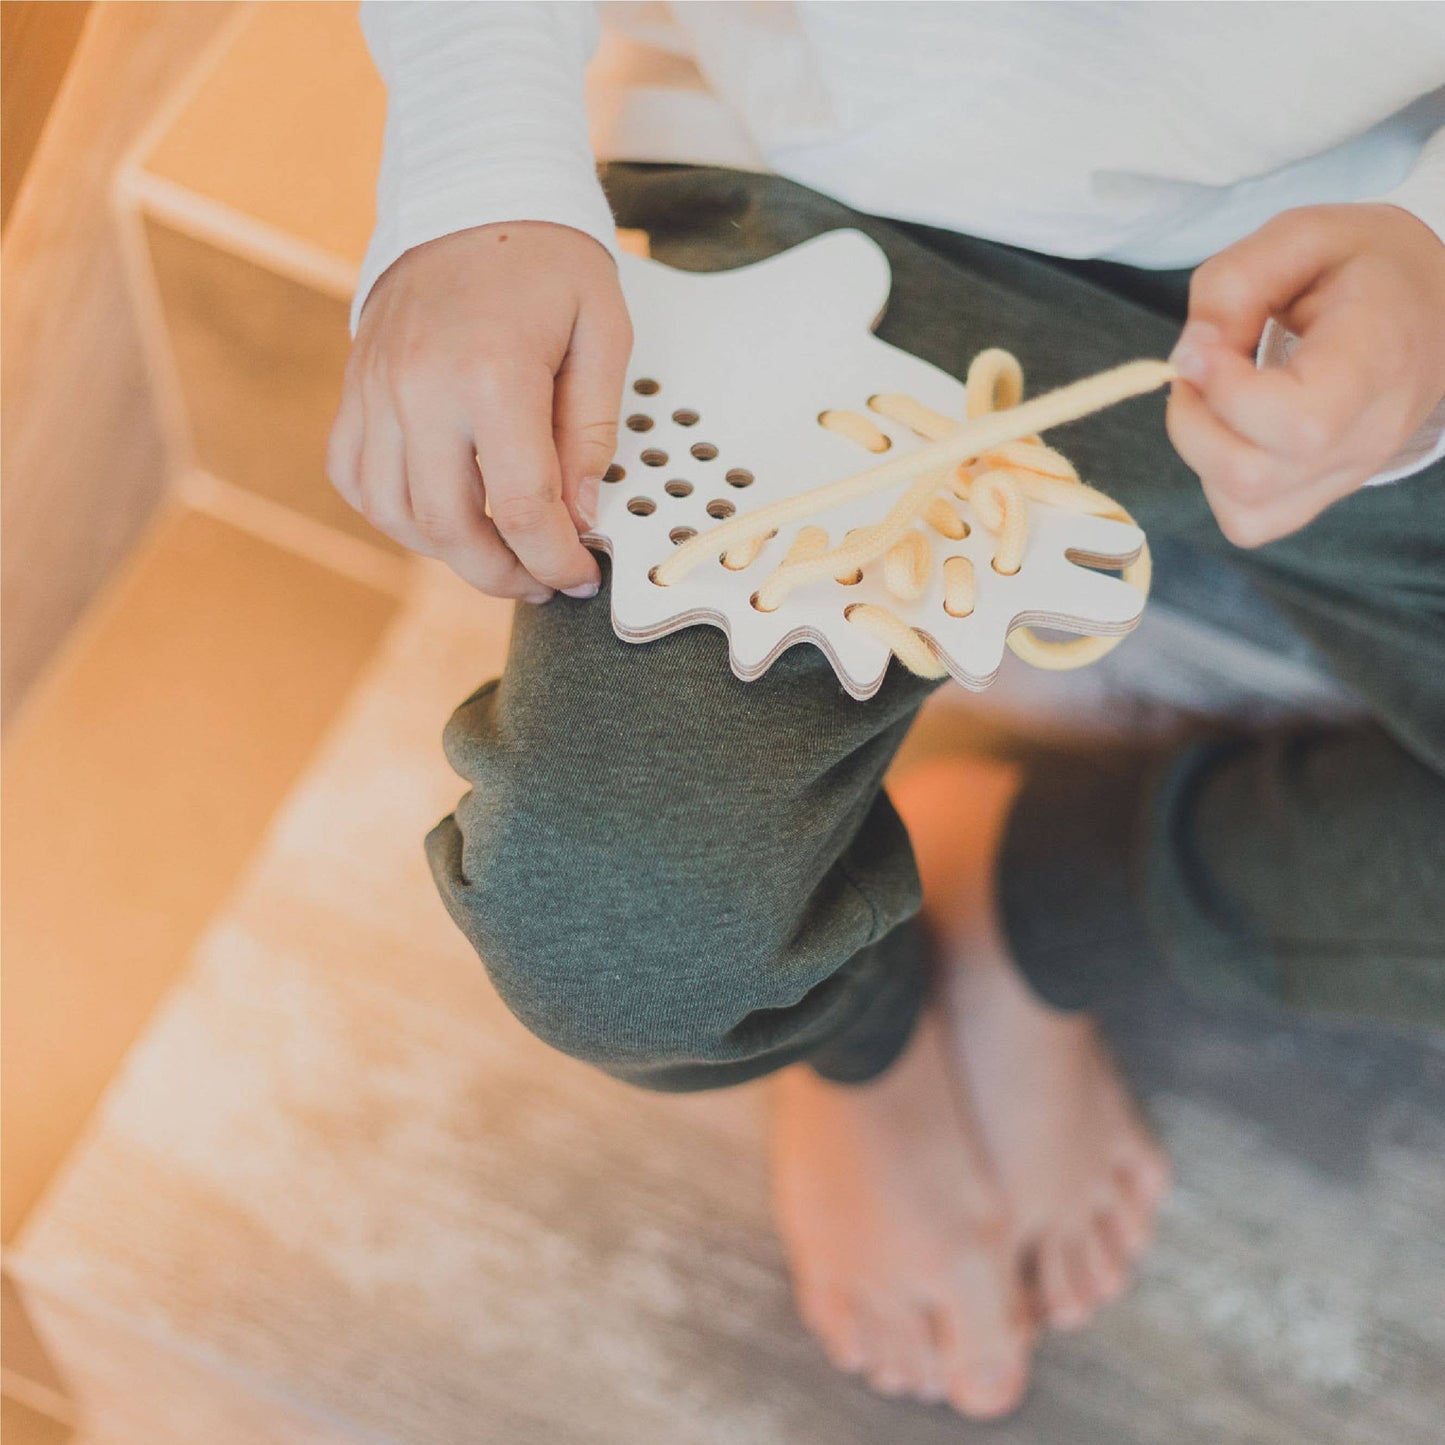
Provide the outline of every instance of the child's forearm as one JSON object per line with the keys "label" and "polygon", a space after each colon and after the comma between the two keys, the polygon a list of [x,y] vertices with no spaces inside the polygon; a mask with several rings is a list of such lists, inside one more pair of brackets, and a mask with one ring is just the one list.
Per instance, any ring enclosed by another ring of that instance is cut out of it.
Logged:
{"label": "child's forearm", "polygon": [[393,0],[369,0],[361,6],[362,26],[388,92],[388,112],[377,200],[377,226],[363,264],[353,308],[353,326],[376,279],[405,251],[458,230],[500,221],[537,220],[573,227],[615,250],[613,224],[588,145],[582,73],[598,39],[595,5],[576,3],[397,3]]}

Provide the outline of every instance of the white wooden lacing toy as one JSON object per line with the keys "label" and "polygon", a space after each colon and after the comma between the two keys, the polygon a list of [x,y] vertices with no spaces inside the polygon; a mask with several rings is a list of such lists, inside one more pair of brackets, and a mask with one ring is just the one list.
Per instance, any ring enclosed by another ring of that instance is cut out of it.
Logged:
{"label": "white wooden lacing toy", "polygon": [[[1176,374],[1162,361],[1138,361],[1024,402],[1021,367],[1007,352],[986,351],[973,361],[966,384],[872,335],[891,286],[887,261],[875,243],[856,231],[836,231],[755,265],[728,272],[687,273],[624,254],[621,274],[636,333],[621,443],[601,490],[596,526],[584,538],[613,557],[612,623],[619,638],[640,643],[701,622],[727,633],[733,672],[755,681],[788,646],[810,641],[828,656],[845,690],[862,700],[878,691],[892,655],[915,673],[985,688],[997,673],[1006,646],[1038,667],[1074,668],[1103,655],[1137,624],[1149,583],[1149,553],[1142,533],[1118,504],[1081,482],[1068,460],[1039,441],[1038,432],[1164,385]],[[1034,625],[1084,634],[1061,643],[1043,640]],[[888,458],[858,472],[857,461],[869,452]]]}

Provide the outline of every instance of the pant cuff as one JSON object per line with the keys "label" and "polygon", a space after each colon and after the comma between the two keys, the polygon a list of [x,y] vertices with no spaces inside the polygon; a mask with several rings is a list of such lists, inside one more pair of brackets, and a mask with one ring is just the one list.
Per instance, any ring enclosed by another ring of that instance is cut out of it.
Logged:
{"label": "pant cuff", "polygon": [[916,918],[906,921],[871,947],[873,955],[856,980],[857,986],[868,989],[868,999],[854,1021],[808,1059],[817,1074],[835,1083],[852,1084],[867,1082],[883,1073],[901,1055],[915,1027],[927,993],[928,949],[924,930]]}

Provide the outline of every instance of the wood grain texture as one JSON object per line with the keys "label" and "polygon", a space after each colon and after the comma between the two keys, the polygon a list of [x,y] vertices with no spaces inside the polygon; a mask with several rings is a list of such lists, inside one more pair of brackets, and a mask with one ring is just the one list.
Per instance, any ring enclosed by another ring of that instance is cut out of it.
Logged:
{"label": "wood grain texture", "polygon": [[0,6],[0,228],[7,220],[88,17],[89,0],[66,4],[44,3],[40,0],[5,0]]}
{"label": "wood grain texture", "polygon": [[180,512],[166,517],[103,605],[38,688],[8,737],[4,760],[3,1229],[8,1240],[70,1146],[115,1068],[178,971],[367,660],[395,609],[396,599],[200,514]]}
{"label": "wood grain texture", "polygon": [[74,1431],[67,1425],[7,1395],[0,1397],[0,1436],[10,1445],[70,1445],[74,1440]]}
{"label": "wood grain texture", "polygon": [[145,232],[197,464],[212,474],[396,555],[401,549],[374,528],[336,493],[326,477],[326,450],[350,345],[346,304],[237,255],[149,220]]}
{"label": "wood grain texture", "polygon": [[212,73],[141,162],[145,171],[358,267],[374,222],[374,196],[385,110],[385,92],[367,51],[354,5],[300,0],[296,3],[254,5]]}
{"label": "wood grain texture", "polygon": [[64,1420],[70,1418],[68,1386],[36,1331],[29,1315],[25,1300],[9,1273],[5,1272],[0,1278],[0,1359],[3,1363],[3,1384],[6,1389],[17,1376],[25,1385],[29,1405]]}
{"label": "wood grain texture", "polygon": [[115,165],[150,117],[160,95],[178,81],[233,8],[229,3],[113,3],[95,7],[6,230],[0,333],[0,405],[5,419],[0,464],[4,474],[0,599],[5,621],[0,700],[8,719],[54,649],[144,526],[164,489],[168,464],[110,203]]}
{"label": "wood grain texture", "polygon": [[194,969],[130,1061],[87,1140],[19,1243],[16,1266],[31,1287],[91,1300],[338,1422],[354,1440],[481,1445],[777,1445],[932,1445],[982,1439],[1023,1445],[1428,1445],[1445,1407],[1445,1314],[1438,1309],[1445,1255],[1445,1054],[1427,1042],[1203,1008],[1163,991],[1139,999],[1108,1024],[1176,1159],[1180,1181],[1138,1289],[1084,1333],[1047,1342],[1025,1409],[1005,1425],[971,1428],[942,1410],[883,1401],[832,1372],[796,1321],[766,1213],[759,1089],[685,1098],[634,1093],[546,1050],[507,1016],[433,896],[417,846],[422,832],[458,794],[435,743],[448,708],[499,665],[506,615],[430,571],[314,767],[276,823],[267,847],[195,956]]}
{"label": "wood grain texture", "polygon": [[26,1288],[25,1299],[41,1330],[67,1352],[80,1388],[68,1410],[73,1429],[42,1419],[42,1427],[62,1433],[11,1436],[6,1417],[5,1445],[359,1445],[355,1437],[334,1422],[267,1390],[264,1382],[252,1379],[196,1349],[171,1347],[128,1322],[58,1292]]}

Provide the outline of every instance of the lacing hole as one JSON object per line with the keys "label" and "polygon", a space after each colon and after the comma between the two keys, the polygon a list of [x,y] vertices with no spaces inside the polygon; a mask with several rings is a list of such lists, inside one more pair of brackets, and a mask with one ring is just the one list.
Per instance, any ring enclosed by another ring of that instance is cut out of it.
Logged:
{"label": "lacing hole", "polygon": [[864,604],[850,604],[844,608],[843,615],[845,620],[850,620],[857,608]]}
{"label": "lacing hole", "polygon": [[652,499],[644,496],[640,496],[630,499],[627,505],[628,511],[634,515],[643,516],[651,515],[656,510],[656,504]]}
{"label": "lacing hole", "polygon": [[660,467],[666,465],[668,461],[668,454],[660,449],[649,448],[642,451],[640,460],[646,465],[652,467]]}
{"label": "lacing hole", "polygon": [[[851,436],[851,430],[833,426],[830,421],[831,417],[849,418],[858,414],[834,409],[826,409],[817,414],[816,420],[818,425],[824,429],[839,434],[846,435],[864,445],[871,453],[880,454],[891,449],[892,439],[875,427],[873,428],[883,445],[875,446],[861,438]],[[870,425],[865,418],[861,418],[866,424]]]}
{"label": "lacing hole", "polygon": [[626,420],[626,427],[635,432],[645,432],[651,429],[654,424],[653,420],[650,416],[638,413],[630,415]]}
{"label": "lacing hole", "polygon": [[861,568],[849,575],[834,579],[839,585],[846,586],[854,586],[860,584],[863,579],[863,572]]}
{"label": "lacing hole", "polygon": [[680,545],[697,535],[696,528],[680,526],[672,529],[669,534],[670,541],[675,545]]}
{"label": "lacing hole", "polygon": [[676,498],[685,498],[693,492],[693,486],[690,482],[680,479],[674,479],[666,483],[664,489],[667,494]]}
{"label": "lacing hole", "polygon": [[633,384],[633,388],[636,393],[643,395],[654,395],[660,391],[660,383],[653,378],[639,378]]}
{"label": "lacing hole", "polygon": [[700,442],[693,445],[690,449],[692,456],[700,461],[709,461],[715,459],[718,454],[718,449],[715,445],[705,442]]}
{"label": "lacing hole", "polygon": [[608,467],[603,476],[602,481],[609,483],[614,483],[619,482],[625,478],[626,473],[624,468],[614,463]]}
{"label": "lacing hole", "polygon": [[716,499],[708,503],[706,509],[708,516],[718,520],[724,520],[733,516],[736,510],[734,504],[724,499]]}
{"label": "lacing hole", "polygon": [[957,611],[945,600],[943,604],[945,612],[951,617],[958,618],[965,618],[972,615],[974,608],[971,607],[965,611]]}
{"label": "lacing hole", "polygon": [[750,471],[742,468],[733,468],[726,473],[725,478],[726,482],[736,488],[744,488],[753,484],[755,477]]}
{"label": "lacing hole", "polygon": [[749,601],[752,608],[762,613],[770,613],[777,610],[777,608],[763,608],[759,602],[759,593],[756,592],[751,595]]}
{"label": "lacing hole", "polygon": [[993,557],[990,562],[990,566],[995,573],[1001,576],[1010,576],[1017,575],[1020,570],[1018,566],[1010,570],[1005,570],[999,567],[997,557]]}
{"label": "lacing hole", "polygon": [[661,587],[666,585],[657,578],[658,566],[650,568],[647,575],[649,580],[652,584]]}
{"label": "lacing hole", "polygon": [[684,408],[672,412],[672,421],[679,426],[690,427],[697,424],[700,419],[699,413],[694,410]]}

